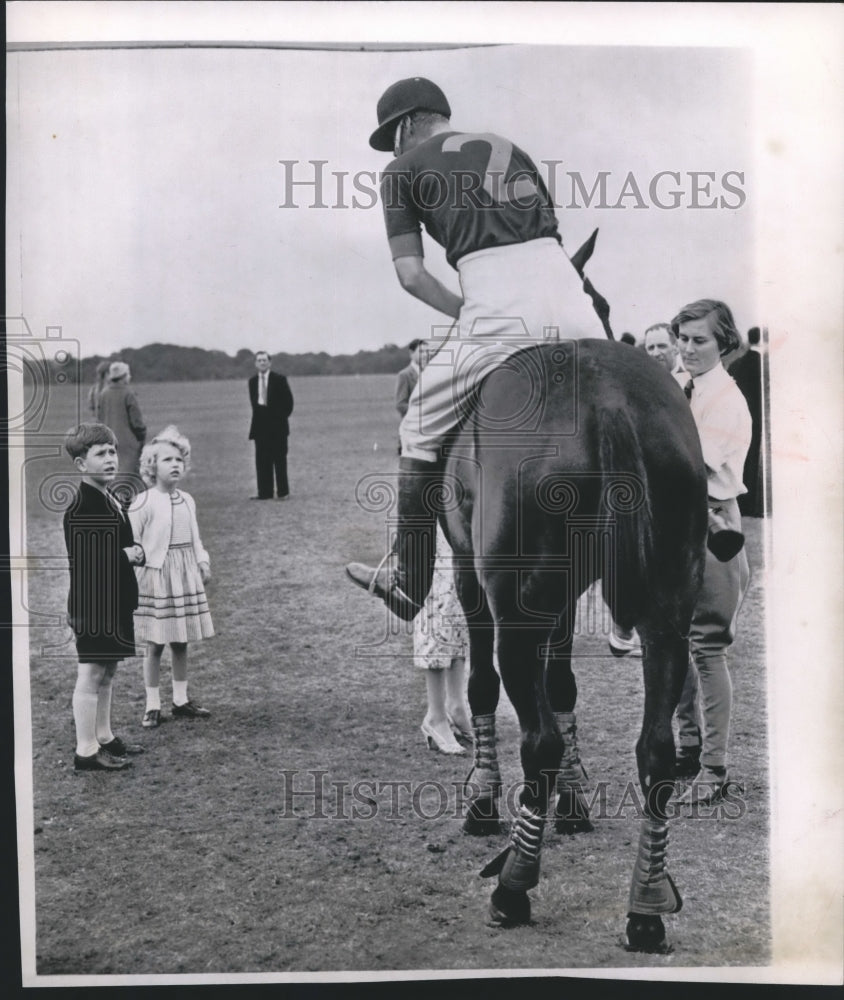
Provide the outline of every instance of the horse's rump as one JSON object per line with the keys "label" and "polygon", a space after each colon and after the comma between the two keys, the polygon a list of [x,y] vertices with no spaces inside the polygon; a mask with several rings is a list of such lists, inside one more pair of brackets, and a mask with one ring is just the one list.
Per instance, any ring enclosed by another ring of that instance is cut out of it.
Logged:
{"label": "horse's rump", "polygon": [[[588,340],[572,342],[548,342],[520,351],[487,378],[478,391],[476,405],[452,442],[447,472],[458,481],[461,500],[447,516],[448,535],[457,556],[473,555],[476,568],[509,559],[521,567],[529,591],[530,571],[560,567],[570,584],[582,588],[602,576],[608,603],[620,624],[632,623],[642,612],[642,597],[659,588],[671,606],[670,591],[685,592],[682,582],[697,572],[698,547],[688,541],[703,536],[705,521],[705,476],[697,431],[688,405],[678,385],[661,366],[626,344]],[[667,606],[670,619],[677,609]],[[697,512],[689,525],[689,510]]]}

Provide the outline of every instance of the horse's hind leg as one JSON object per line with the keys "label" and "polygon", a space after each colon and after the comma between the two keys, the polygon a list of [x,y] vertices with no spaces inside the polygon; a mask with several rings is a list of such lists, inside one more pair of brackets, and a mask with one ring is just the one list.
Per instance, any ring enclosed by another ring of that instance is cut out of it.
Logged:
{"label": "horse's hind leg", "polygon": [[552,635],[552,654],[547,666],[547,690],[550,705],[562,739],[563,750],[556,779],[555,829],[558,833],[569,834],[593,831],[585,792],[587,776],[581,762],[577,740],[577,725],[575,711],[577,688],[571,665],[572,631],[575,609],[576,604],[564,614],[557,642]]}
{"label": "horse's hind leg", "polygon": [[469,803],[463,827],[464,833],[480,836],[500,833],[501,827],[498,806],[501,784],[496,742],[495,715],[499,699],[500,681],[493,664],[494,626],[485,597],[472,567],[457,570],[456,585],[468,624],[470,653],[470,671],[468,687],[468,698],[472,716],[474,743],[474,757],[473,766],[466,780],[465,793]]}
{"label": "horse's hind leg", "polygon": [[482,871],[484,878],[498,873],[499,882],[491,897],[490,913],[492,921],[505,927],[526,923],[530,920],[530,902],[526,891],[538,885],[541,845],[547,811],[562,748],[562,743],[549,706],[545,687],[544,662],[540,652],[548,640],[549,629],[506,624],[499,626],[498,651],[499,668],[508,695],[518,715],[522,734],[521,755],[524,778],[524,787],[508,848]]}
{"label": "horse's hind leg", "polygon": [[645,815],[642,820],[636,860],[631,883],[627,930],[628,948],[635,951],[666,952],[665,931],[661,914],[679,912],[682,900],[665,866],[668,837],[668,801],[673,791],[675,749],[671,724],[673,712],[679,699],[688,663],[688,641],[676,635],[668,635],[645,626],[641,628],[643,640],[643,664],[645,687],[645,706],[642,730],[636,748],[640,784],[645,798]]}

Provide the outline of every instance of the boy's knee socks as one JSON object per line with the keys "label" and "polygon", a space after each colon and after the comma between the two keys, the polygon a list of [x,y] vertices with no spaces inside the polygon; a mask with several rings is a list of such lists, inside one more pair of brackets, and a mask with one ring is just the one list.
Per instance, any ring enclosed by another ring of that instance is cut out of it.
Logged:
{"label": "boy's knee socks", "polygon": [[80,756],[88,757],[98,752],[99,746],[96,735],[97,723],[98,695],[79,690],[78,685],[73,694],[72,702],[77,744],[76,753]]}
{"label": "boy's knee socks", "polygon": [[111,709],[113,685],[109,683],[100,687],[97,697],[96,726],[96,738],[99,744],[104,746],[115,738],[111,728]]}

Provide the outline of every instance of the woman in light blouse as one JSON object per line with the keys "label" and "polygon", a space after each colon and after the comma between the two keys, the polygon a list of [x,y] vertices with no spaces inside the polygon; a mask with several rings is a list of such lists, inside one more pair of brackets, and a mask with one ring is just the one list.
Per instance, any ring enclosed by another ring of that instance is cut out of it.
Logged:
{"label": "woman in light blouse", "polygon": [[[726,653],[733,641],[738,610],[749,579],[749,568],[744,548],[722,562],[708,547],[702,586],[690,629],[690,664],[686,684],[677,711],[679,726],[678,777],[695,777],[679,801],[709,805],[720,798],[728,780],[727,757],[732,701],[732,688]],[[746,401],[720,360],[741,344],[731,312],[723,302],[706,299],[687,305],[670,324],[678,339],[682,361],[691,378],[685,389],[699,433],[707,475],[710,522],[738,533],[742,532],[737,497],[747,491],[742,482],[743,467],[751,439],[752,423]]]}

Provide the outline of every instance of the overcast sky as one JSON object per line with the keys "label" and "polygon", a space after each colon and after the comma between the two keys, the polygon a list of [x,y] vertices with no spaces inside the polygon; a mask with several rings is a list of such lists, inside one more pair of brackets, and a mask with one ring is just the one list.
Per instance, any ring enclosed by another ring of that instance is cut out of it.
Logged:
{"label": "overcast sky", "polygon": [[[733,306],[740,328],[765,321],[756,311],[753,280],[754,196],[751,56],[746,50],[513,45],[411,53],[232,49],[138,49],[15,52],[8,57],[9,156],[17,159],[19,186],[11,236],[9,312],[23,314],[35,331],[56,324],[81,343],[84,357],[157,342],[220,348],[232,354],[241,348],[346,353],[419,337],[442,318],[400,290],[389,259],[380,205],[353,187],[354,176],[366,192],[391,157],[368,147],[378,96],[393,80],[419,74],[438,81],[450,98],[455,128],[500,133],[524,148],[555,184],[561,230],[570,253],[599,225],[601,233],[589,276],[610,301],[614,328],[638,334],[696,297],[722,298]],[[607,208],[572,194],[572,172],[591,190],[604,172]],[[428,238],[425,249],[434,270],[456,290],[457,277]],[[311,160],[322,160],[324,208],[314,207],[315,188],[286,182],[313,179]],[[700,179],[696,196],[690,171],[715,175]],[[340,197],[336,174],[346,172]]]}

